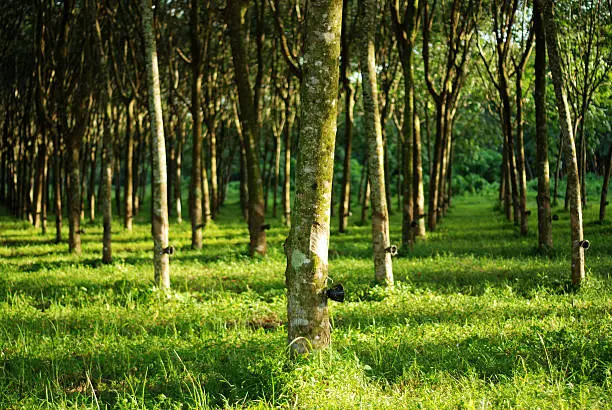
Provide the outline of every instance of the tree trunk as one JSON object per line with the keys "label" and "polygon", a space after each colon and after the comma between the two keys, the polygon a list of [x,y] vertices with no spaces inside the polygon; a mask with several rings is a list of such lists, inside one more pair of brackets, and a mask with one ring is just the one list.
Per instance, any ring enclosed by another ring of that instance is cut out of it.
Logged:
{"label": "tree trunk", "polygon": [[[369,175],[369,171],[370,170],[366,169],[363,189],[363,193],[361,203],[361,212],[360,225],[364,225],[367,219],[367,215],[369,208],[371,192],[371,188]],[[367,162],[364,168],[369,168]]]}
{"label": "tree trunk", "polygon": [[343,171],[341,185],[341,194],[339,208],[339,232],[344,233],[348,224],[350,209],[351,183],[351,168],[352,148],[353,126],[354,97],[355,91],[352,86],[345,86],[344,110],[345,118],[344,141],[344,155]]}
{"label": "tree trunk", "polygon": [[404,117],[402,135],[403,133],[403,203],[402,226],[402,245],[412,250],[414,238],[414,195],[413,191],[414,177],[414,91],[413,64],[413,51],[412,46],[408,46],[405,51],[402,61],[404,76]]}
{"label": "tree trunk", "polygon": [[[433,164],[430,169],[429,196],[428,205],[428,227],[430,231],[435,231],[437,223],[437,210],[439,206],[438,201],[439,174],[442,160],[443,150],[443,137],[445,104],[439,100],[436,104],[436,138],[434,146]],[[445,96],[441,96],[441,99],[445,99]],[[407,161],[405,157],[403,161]]]}
{"label": "tree trunk", "polygon": [[243,215],[243,219],[248,223],[249,215],[249,207],[248,202],[249,198],[248,187],[248,174],[246,160],[246,150],[245,145],[242,134],[240,136],[241,151],[240,154],[240,202]]}
{"label": "tree trunk", "polygon": [[288,320],[288,340],[292,353],[301,354],[330,346],[330,326],[325,287],[327,282],[330,223],[331,188],[333,179],[334,147],[336,128],[336,103],[339,72],[337,64],[340,52],[340,36],[342,0],[314,0],[309,3],[306,19],[303,82],[301,99],[302,105],[296,181],[295,207],[292,217],[291,230],[285,244],[287,259],[286,277]]}
{"label": "tree trunk", "polygon": [[89,168],[90,170],[88,186],[88,194],[89,216],[90,222],[95,222],[96,200],[95,190],[96,178],[96,171],[97,153],[98,149],[97,144],[93,144],[91,149],[90,156]]}
{"label": "tree trunk", "polygon": [[519,198],[515,156],[515,147],[512,129],[511,109],[510,100],[510,94],[505,63],[500,56],[498,59],[498,76],[500,95],[502,106],[502,127],[506,137],[507,145],[506,151],[509,177],[509,183],[508,187],[511,189],[513,216],[515,225],[520,225]]}
{"label": "tree trunk", "polygon": [[182,193],[181,189],[182,185],[182,160],[183,142],[185,135],[185,120],[181,117],[176,125],[176,131],[177,135],[176,137],[175,168],[174,173],[175,181],[173,185],[174,206],[176,211],[177,223],[182,223]]}
{"label": "tree trunk", "polygon": [[203,167],[202,154],[203,148],[202,125],[200,103],[202,76],[200,68],[201,64],[201,46],[199,38],[199,0],[192,0],[190,20],[192,57],[191,67],[192,71],[191,98],[192,132],[193,141],[192,144],[192,157],[191,180],[189,200],[192,233],[191,238],[191,245],[192,249],[202,249],[202,232],[205,224],[204,222],[202,206],[203,204],[202,181]]}
{"label": "tree trunk", "polygon": [[275,145],[274,168],[274,172],[273,193],[273,217],[276,218],[277,216],[277,198],[278,188],[280,184],[280,169],[281,147],[281,134],[282,130],[279,130],[275,138]]}
{"label": "tree trunk", "polygon": [[156,285],[163,289],[169,289],[170,283],[169,254],[172,248],[168,248],[168,237],[169,233],[167,199],[167,182],[165,150],[165,144],[159,75],[155,37],[153,29],[153,16],[151,0],[142,0],[142,23],[144,36],[149,106],[149,114],[151,125],[153,163],[152,194],[153,202],[152,217],[152,228],[154,244],[154,262],[155,272],[154,276]]}
{"label": "tree trunk", "polygon": [[219,209],[219,189],[217,163],[217,145],[216,130],[214,126],[209,129],[209,140],[210,162],[211,175],[210,186],[210,218],[215,219]]}
{"label": "tree trunk", "polygon": [[291,109],[291,81],[288,81],[287,99],[285,101],[285,126],[284,131],[285,159],[283,190],[283,208],[285,224],[290,227],[291,207],[290,197],[291,177],[291,132],[294,116]]}
{"label": "tree trunk", "polygon": [[237,87],[240,107],[240,118],[245,147],[248,189],[248,208],[249,214],[248,218],[250,242],[250,252],[252,256],[256,254],[265,255],[267,249],[266,240],[264,203],[263,192],[263,183],[260,170],[258,142],[259,136],[259,125],[255,99],[249,81],[244,35],[243,31],[246,8],[248,4],[235,1],[229,3],[226,9],[227,21],[230,34],[230,42],[235,72],[235,79]]}
{"label": "tree trunk", "polygon": [[54,137],[53,148],[54,157],[53,166],[54,207],[55,215],[55,221],[56,233],[55,242],[60,243],[62,239],[62,202],[61,179],[61,168],[62,152],[60,148],[60,137],[59,133],[55,133]]}
{"label": "tree trunk", "polygon": [[546,47],[544,29],[542,22],[541,10],[534,10],[534,27],[536,38],[535,61],[535,88],[534,97],[536,116],[536,137],[537,147],[536,147],[538,182],[538,194],[537,198],[538,208],[538,244],[540,249],[547,250],[553,247],[551,219],[551,208],[548,153],[548,131],[546,113]]}
{"label": "tree trunk", "polygon": [[34,189],[33,207],[32,211],[33,215],[33,223],[36,228],[41,228],[42,224],[42,213],[44,190],[44,169],[46,161],[47,152],[46,151],[46,135],[42,125],[40,133],[40,140],[38,146],[37,161],[36,165]]}
{"label": "tree trunk", "polygon": [[114,113],[115,113],[114,118],[115,151],[114,160],[114,170],[113,174],[115,178],[115,202],[116,206],[117,214],[120,218],[122,216],[121,195],[121,149],[122,149],[119,136],[119,126],[121,119],[121,114],[118,108],[115,106]]}
{"label": "tree trunk", "polygon": [[424,198],[423,175],[421,142],[420,123],[418,115],[415,109],[414,118],[414,146],[413,150],[414,156],[413,162],[414,168],[414,219],[416,220],[417,224],[415,231],[416,236],[425,238],[426,234],[424,214],[425,212]]}
{"label": "tree trunk", "polygon": [[68,154],[68,166],[69,182],[68,186],[69,218],[69,250],[74,253],[81,254],[81,231],[80,227],[81,211],[81,192],[80,169],[80,148],[82,135],[77,136],[74,132],[70,132],[67,138]]}
{"label": "tree trunk", "polygon": [[203,224],[205,227],[209,221],[210,223],[211,217],[211,200],[209,187],[209,183],[207,173],[207,168],[203,162],[201,167],[202,173],[201,177],[202,185],[202,212]]}
{"label": "tree trunk", "polygon": [[[360,46],[360,68],[361,66],[365,130],[367,137],[372,206],[372,238],[375,279],[380,284],[393,286],[393,277],[389,232],[389,218],[387,206],[384,164],[384,153],[380,117],[378,103],[378,90],[376,72],[375,43],[376,21],[377,11],[376,0],[365,0],[362,4],[363,9],[362,22],[362,42]],[[410,208],[409,212],[411,218],[412,214],[412,190],[408,192]],[[409,150],[404,151],[412,156],[412,138],[410,138]],[[412,182],[412,168],[410,168],[410,182]],[[412,128],[412,118],[407,122]],[[406,194],[404,194],[404,208],[406,205]],[[406,185],[411,187],[411,183]]]}
{"label": "tree trunk", "polygon": [[134,109],[135,99],[130,99],[126,104],[126,108],[125,153],[124,196],[124,227],[128,232],[132,232],[133,216],[133,191],[134,187],[133,182],[133,159],[134,145],[132,128],[132,123],[135,119]]}
{"label": "tree trunk", "polygon": [[526,236],[528,232],[528,224],[526,208],[526,204],[527,186],[525,164],[524,141],[523,115],[522,111],[523,105],[522,80],[523,70],[518,69],[516,74],[516,109],[517,159],[517,167],[519,191],[520,232],[521,236]]}
{"label": "tree trunk", "polygon": [[133,217],[138,216],[141,205],[144,201],[144,193],[145,185],[143,182],[145,172],[146,156],[146,140],[145,133],[143,129],[143,124],[144,114],[137,112],[135,124],[135,132],[137,139],[133,142],[134,146],[133,171],[133,186],[132,197]]}
{"label": "tree trunk", "polygon": [[561,59],[558,48],[556,23],[553,14],[553,6],[551,0],[538,0],[537,2],[543,5],[543,17],[548,55],[559,115],[559,121],[562,135],[565,142],[565,151],[567,162],[567,182],[569,189],[571,232],[572,270],[572,282],[574,286],[580,286],[585,277],[584,260],[582,211],[579,179],[575,144],[572,130],[568,104],[563,85],[563,80],[561,66]]}
{"label": "tree trunk", "polygon": [[558,205],[558,185],[560,177],[563,146],[563,141],[560,135],[559,137],[558,146],[558,153],[556,159],[555,175],[554,179],[553,198],[552,206],[554,207]]}
{"label": "tree trunk", "polygon": [[610,144],[607,157],[605,170],[604,171],[604,177],[602,187],[600,203],[599,220],[601,224],[605,219],[605,215],[606,207],[608,204],[607,198],[607,194],[612,168],[612,144]]}

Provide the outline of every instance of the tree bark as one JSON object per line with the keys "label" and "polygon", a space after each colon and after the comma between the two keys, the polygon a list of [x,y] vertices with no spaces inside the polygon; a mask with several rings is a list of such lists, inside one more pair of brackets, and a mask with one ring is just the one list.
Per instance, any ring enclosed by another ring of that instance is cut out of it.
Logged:
{"label": "tree bark", "polygon": [[216,132],[217,130],[213,127],[211,127],[208,132],[209,138],[210,164],[211,173],[210,184],[210,218],[215,219],[219,209],[219,189],[217,163],[217,143]]}
{"label": "tree bark", "polygon": [[192,161],[191,176],[190,197],[189,201],[192,233],[191,238],[191,245],[192,249],[202,249],[202,232],[205,225],[203,215],[202,204],[203,206],[203,181],[202,177],[203,169],[202,153],[203,149],[202,125],[200,100],[202,80],[201,67],[201,46],[199,36],[199,0],[191,0],[191,7],[190,25],[191,31],[191,46],[192,50],[191,63],[192,74],[191,95],[192,137],[193,137],[192,148]]}
{"label": "tree bark", "polygon": [[103,221],[103,248],[102,261],[107,264],[112,262],[112,200],[111,196],[112,192],[113,162],[113,143],[111,130],[112,122],[112,106],[111,102],[113,89],[110,80],[110,75],[108,65],[108,57],[102,37],[100,26],[98,20],[95,21],[100,57],[102,82],[106,87],[106,92],[102,96],[102,103],[104,108],[103,117],[103,135],[101,157],[102,168],[101,177],[101,194]]}
{"label": "tree bark", "polygon": [[176,125],[176,131],[177,135],[176,139],[175,164],[175,171],[174,173],[175,181],[173,185],[174,206],[176,211],[177,223],[182,223],[182,169],[183,143],[185,136],[185,128],[186,122],[184,118],[180,117]]}
{"label": "tree bark", "polygon": [[403,56],[402,63],[404,70],[404,119],[402,132],[403,136],[403,203],[402,226],[402,245],[412,250],[414,238],[414,232],[413,221],[415,220],[413,212],[414,210],[414,148],[414,89],[413,66],[413,52],[411,44],[405,51]]}
{"label": "tree bark", "polygon": [[437,223],[437,216],[439,204],[438,199],[439,176],[443,152],[443,147],[444,111],[444,106],[440,101],[436,101],[436,137],[434,147],[433,163],[430,169],[429,196],[428,205],[428,228],[431,232],[435,230]]}
{"label": "tree bark", "polygon": [[288,80],[287,98],[285,100],[285,123],[284,134],[285,156],[284,158],[285,162],[283,189],[283,208],[285,224],[290,227],[291,215],[290,189],[291,185],[291,133],[294,116],[291,109],[291,81]]}
{"label": "tree bark", "polygon": [[[243,32],[244,20],[247,4],[236,1],[231,1],[226,8],[227,21],[230,35],[230,41],[240,108],[240,118],[245,148],[248,192],[248,219],[250,242],[250,252],[251,256],[256,254],[265,255],[267,249],[266,240],[264,203],[263,192],[263,184],[259,162],[259,151],[258,147],[259,131],[259,125],[257,107],[258,98],[254,97],[249,81],[247,62],[247,56]],[[264,68],[260,66],[260,70]]]}
{"label": "tree bark", "polygon": [[609,148],[606,163],[606,165],[602,187],[600,202],[599,220],[602,224],[605,219],[605,215],[606,207],[608,204],[607,198],[607,194],[612,168],[612,143]]}
{"label": "tree bark", "polygon": [[325,287],[327,282],[330,223],[331,185],[333,177],[334,147],[336,128],[337,92],[339,72],[337,64],[340,52],[340,36],[342,0],[312,0],[309,4],[306,19],[307,30],[304,57],[303,84],[301,88],[301,108],[300,135],[296,176],[296,197],[290,233],[285,243],[287,262],[286,274],[288,321],[288,340],[293,353],[301,354],[327,347],[330,342],[330,326]]}
{"label": "tree bark", "polygon": [[339,232],[344,233],[348,224],[350,209],[351,183],[351,168],[352,148],[353,124],[354,96],[355,92],[353,87],[349,85],[344,87],[345,96],[344,101],[345,126],[344,133],[344,154],[343,171],[341,183],[341,194],[339,208]]}
{"label": "tree bark", "polygon": [[169,227],[168,223],[167,184],[165,145],[158,64],[153,25],[153,16],[151,0],[142,0],[142,22],[144,38],[149,101],[149,115],[151,122],[153,174],[152,187],[153,209],[152,228],[154,244],[154,262],[155,272],[154,276],[156,285],[162,289],[170,289],[169,252],[168,243]]}
{"label": "tree bark", "polygon": [[414,168],[414,181],[413,185],[414,189],[414,211],[413,216],[417,224],[415,228],[415,235],[424,238],[426,234],[424,214],[425,210],[423,179],[422,157],[421,150],[421,144],[420,121],[415,109],[414,118],[414,146],[413,150],[414,156],[413,162]]}
{"label": "tree bark", "polygon": [[[375,279],[380,284],[393,286],[393,275],[390,249],[389,226],[389,218],[387,206],[384,166],[384,153],[379,109],[378,104],[378,89],[376,73],[375,42],[375,34],[377,10],[376,0],[365,0],[362,4],[362,42],[360,46],[360,65],[361,69],[364,112],[364,124],[367,137],[372,206],[372,238]],[[409,198],[410,214],[412,214],[412,189],[408,194]],[[409,147],[410,158],[412,156],[412,140]],[[403,200],[406,208],[406,193]],[[412,127],[412,119],[408,122]],[[412,182],[412,174],[409,181]],[[411,183],[407,185],[411,187]]]}
{"label": "tree bark", "polygon": [[134,107],[136,102],[133,98],[126,102],[126,119],[125,142],[126,140],[125,153],[124,196],[124,227],[128,232],[132,232],[133,216],[133,192],[134,188],[133,181],[133,159],[134,145],[132,128],[132,123],[135,119]]}
{"label": "tree bark", "polygon": [[520,232],[521,236],[526,236],[528,232],[528,222],[526,206],[527,185],[525,164],[524,141],[523,115],[522,110],[523,105],[522,80],[523,69],[517,69],[516,78],[516,110],[517,158],[517,167],[519,191]]}
{"label": "tree bark", "polygon": [[538,174],[538,194],[537,198],[538,210],[538,244],[540,249],[547,250],[553,247],[551,216],[550,183],[548,153],[548,131],[546,113],[546,46],[544,29],[541,11],[535,7],[534,10],[534,27],[536,38],[535,61],[535,88],[534,97],[536,116],[536,139],[537,145],[536,150]]}
{"label": "tree bark", "polygon": [[557,39],[557,29],[553,14],[553,6],[551,0],[536,0],[543,8],[543,18],[545,29],[546,42],[553,83],[555,91],[560,126],[564,141],[567,164],[567,182],[569,190],[571,233],[572,267],[572,282],[574,286],[580,286],[585,277],[584,258],[584,249],[582,245],[583,238],[582,209],[575,143],[572,130],[569,108],[563,85],[563,80],[561,66],[561,59],[559,53]]}

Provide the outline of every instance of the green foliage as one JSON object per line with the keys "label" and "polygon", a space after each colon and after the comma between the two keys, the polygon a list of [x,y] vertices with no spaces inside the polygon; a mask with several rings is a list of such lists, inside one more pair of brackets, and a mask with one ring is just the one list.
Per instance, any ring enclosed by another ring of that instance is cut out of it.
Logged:
{"label": "green foliage", "polygon": [[[570,290],[569,214],[559,210],[560,221],[553,223],[555,251],[547,257],[536,252],[536,218],[530,218],[530,236],[520,237],[512,224],[493,208],[494,197],[459,196],[438,230],[417,244],[414,253],[394,260],[395,290],[374,286],[369,226],[351,226],[344,236],[332,231],[330,251],[330,276],[334,283],[342,282],[347,290],[347,302],[331,305],[333,348],[296,361],[287,359],[283,240],[287,232],[279,220],[270,219],[268,258],[247,258],[248,235],[236,203],[229,203],[217,220],[206,227],[203,251],[191,251],[189,223],[170,225],[171,243],[178,249],[171,259],[172,292],[163,293],[153,288],[150,227],[141,221],[130,235],[114,224],[114,264],[100,265],[102,227],[98,223],[86,227],[83,257],[66,254],[66,246],[53,244],[52,235],[42,236],[24,223],[0,216],[0,408],[115,408],[126,409],[219,408],[455,408],[498,407],[543,408],[609,408],[612,389],[611,286],[612,246],[610,225],[595,224],[597,210],[592,206],[585,213],[585,236],[593,244],[587,255],[588,282],[578,293]],[[392,239],[399,240],[401,228],[397,214],[391,224]],[[534,193],[530,194],[529,208],[535,209]]]}

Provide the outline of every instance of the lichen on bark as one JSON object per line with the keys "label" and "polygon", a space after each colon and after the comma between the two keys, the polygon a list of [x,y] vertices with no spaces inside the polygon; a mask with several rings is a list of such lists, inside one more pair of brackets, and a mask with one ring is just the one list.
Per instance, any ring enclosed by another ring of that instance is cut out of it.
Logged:
{"label": "lichen on bark", "polygon": [[331,192],[335,142],[337,108],[336,104],[339,72],[337,64],[340,52],[341,0],[312,0],[309,5],[306,25],[307,29],[303,65],[303,81],[301,89],[301,124],[296,173],[296,193],[290,233],[285,243],[285,250],[287,257],[286,277],[288,318],[288,339],[293,353],[301,354],[328,346],[330,342],[330,325],[325,290],[328,273],[328,262],[327,258],[329,243]]}

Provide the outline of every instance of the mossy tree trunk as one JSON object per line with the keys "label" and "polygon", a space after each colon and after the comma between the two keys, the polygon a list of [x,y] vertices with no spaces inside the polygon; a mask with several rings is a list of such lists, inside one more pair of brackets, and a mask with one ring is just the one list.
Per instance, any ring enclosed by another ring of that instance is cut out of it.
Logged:
{"label": "mossy tree trunk", "polygon": [[151,0],[142,0],[142,24],[144,37],[148,92],[149,114],[151,123],[153,175],[152,182],[152,197],[153,201],[152,218],[152,229],[154,244],[154,262],[155,272],[154,276],[156,285],[163,289],[169,289],[170,283],[169,251],[168,244],[169,229],[168,220],[167,181],[165,145],[158,63],[153,24],[153,16]]}
{"label": "mossy tree trunk", "polygon": [[[389,285],[393,285],[393,275],[390,249],[389,226],[389,219],[386,196],[384,165],[384,153],[378,101],[378,93],[375,51],[375,43],[377,4],[375,0],[364,0],[361,4],[361,25],[360,64],[362,76],[362,83],[364,114],[364,125],[367,138],[369,175],[371,188],[372,216],[372,237],[375,278],[378,283]],[[412,215],[412,188],[408,194],[409,199],[410,213]],[[409,154],[412,160],[412,135],[410,135]],[[409,186],[412,187],[412,174],[410,173]],[[404,195],[404,205],[406,208],[406,195]],[[412,127],[412,117],[408,122]]]}
{"label": "mossy tree trunk", "polygon": [[564,141],[570,211],[571,232],[572,268],[572,282],[574,286],[580,286],[585,277],[584,258],[584,249],[582,245],[583,238],[582,208],[579,175],[578,171],[576,150],[568,104],[564,88],[557,36],[557,29],[553,13],[553,5],[551,0],[536,0],[543,8],[543,17],[549,63],[555,92],[561,132]]}
{"label": "mossy tree trunk", "polygon": [[546,48],[544,28],[542,20],[542,11],[537,8],[538,5],[536,1],[533,15],[535,36],[535,86],[534,97],[536,116],[536,139],[537,145],[536,149],[538,182],[538,194],[537,198],[538,210],[538,245],[540,249],[549,249],[553,247],[552,230],[550,187],[550,176],[548,154],[548,133],[546,113]]}
{"label": "mossy tree trunk", "polygon": [[306,36],[301,94],[301,109],[300,134],[296,175],[296,193],[290,233],[285,243],[287,262],[286,274],[288,321],[288,339],[292,352],[300,354],[329,346],[330,341],[330,326],[325,288],[327,282],[331,195],[336,127],[338,78],[339,72],[337,63],[340,52],[340,37],[342,0],[312,0],[309,4],[306,19]]}

